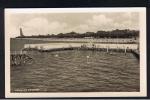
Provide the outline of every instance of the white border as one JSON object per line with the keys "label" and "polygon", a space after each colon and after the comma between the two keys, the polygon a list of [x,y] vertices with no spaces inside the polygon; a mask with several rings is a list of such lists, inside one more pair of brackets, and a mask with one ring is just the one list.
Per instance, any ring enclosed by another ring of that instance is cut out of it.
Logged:
{"label": "white border", "polygon": [[147,68],[146,61],[146,8],[144,7],[139,7],[137,8],[133,7],[127,8],[31,8],[21,9],[23,8],[15,9],[8,9],[10,8],[5,9],[5,32],[7,28],[7,23],[10,23],[8,22],[7,21],[7,14],[14,13],[84,13],[82,12],[86,13],[105,12],[139,12],[140,14],[140,92],[74,92],[56,93],[11,93],[10,90],[10,50],[10,37],[6,32],[5,35],[5,94],[6,98],[19,98],[17,97],[24,98],[28,98],[35,97],[33,98],[42,97],[135,97],[133,96],[140,97],[146,97],[147,95],[147,76],[146,66]]}

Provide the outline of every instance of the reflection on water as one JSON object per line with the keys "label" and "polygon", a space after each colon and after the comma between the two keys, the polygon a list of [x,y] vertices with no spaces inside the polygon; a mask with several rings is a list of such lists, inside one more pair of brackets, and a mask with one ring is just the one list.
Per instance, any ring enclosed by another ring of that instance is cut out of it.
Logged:
{"label": "reflection on water", "polygon": [[[113,53],[109,54],[105,52],[89,51],[81,51],[73,50],[71,51],[62,51],[56,52],[34,53],[30,55],[34,59],[34,63],[30,65],[15,66],[11,66],[11,92],[17,92],[17,90],[26,90],[22,92],[30,92],[34,91],[39,92],[120,92],[139,91],[139,65],[138,61],[131,53],[127,53],[126,55],[123,53]],[[27,91],[26,89],[31,89],[31,91]]]}

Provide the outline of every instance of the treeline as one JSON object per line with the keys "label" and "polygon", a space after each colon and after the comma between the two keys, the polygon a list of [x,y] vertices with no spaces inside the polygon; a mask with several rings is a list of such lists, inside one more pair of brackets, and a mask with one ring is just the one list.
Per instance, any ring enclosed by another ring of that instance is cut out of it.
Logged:
{"label": "treeline", "polygon": [[40,35],[24,36],[20,36],[16,38],[135,38],[139,37],[139,31],[137,30],[131,30],[127,29],[123,30],[115,29],[117,30],[107,31],[97,31],[96,33],[94,32],[78,33],[74,32],[64,33],[60,33],[55,35],[55,34]]}

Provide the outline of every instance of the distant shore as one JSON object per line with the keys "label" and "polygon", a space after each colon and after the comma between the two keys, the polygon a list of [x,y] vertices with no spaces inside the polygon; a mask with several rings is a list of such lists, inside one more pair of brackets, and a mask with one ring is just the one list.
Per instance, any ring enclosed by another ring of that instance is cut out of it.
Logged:
{"label": "distant shore", "polygon": [[77,38],[72,38],[74,39],[70,38],[11,38],[11,43],[10,47],[11,46],[10,50],[13,51],[18,51],[22,49],[26,45],[32,44],[33,46],[34,44],[38,45],[42,44],[49,45],[47,44],[51,45],[55,44],[55,45],[59,44],[63,45],[62,44],[66,45],[67,44],[81,44],[86,43],[90,44],[94,43],[102,46],[106,46],[106,44],[110,46],[113,46],[117,44],[117,45],[122,47],[123,46],[127,47],[128,44],[129,46],[129,48],[137,49],[138,47],[138,40],[136,40],[132,38],[125,38],[127,39],[122,38],[108,39],[103,38],[99,39],[93,39]]}

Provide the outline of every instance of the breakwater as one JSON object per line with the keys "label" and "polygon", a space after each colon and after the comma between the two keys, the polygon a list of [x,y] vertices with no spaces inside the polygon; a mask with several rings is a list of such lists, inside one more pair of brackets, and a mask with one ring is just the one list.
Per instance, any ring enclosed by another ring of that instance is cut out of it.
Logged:
{"label": "breakwater", "polygon": [[97,44],[87,43],[89,44],[85,43],[44,43],[42,44],[25,44],[24,46],[24,50],[35,50],[43,52],[57,51],[68,50],[89,50],[104,51],[108,52],[112,51],[121,52],[126,52],[124,53],[134,51],[138,49],[138,45],[136,44]]}
{"label": "breakwater", "polygon": [[102,48],[117,49],[126,49],[137,50],[138,48],[138,44],[105,44],[93,43],[95,44],[91,43],[43,43],[41,44],[26,44],[25,43],[24,48],[33,48],[31,49],[35,48],[39,50],[41,49],[44,50],[61,49],[59,48],[78,48],[82,47],[91,48]]}

